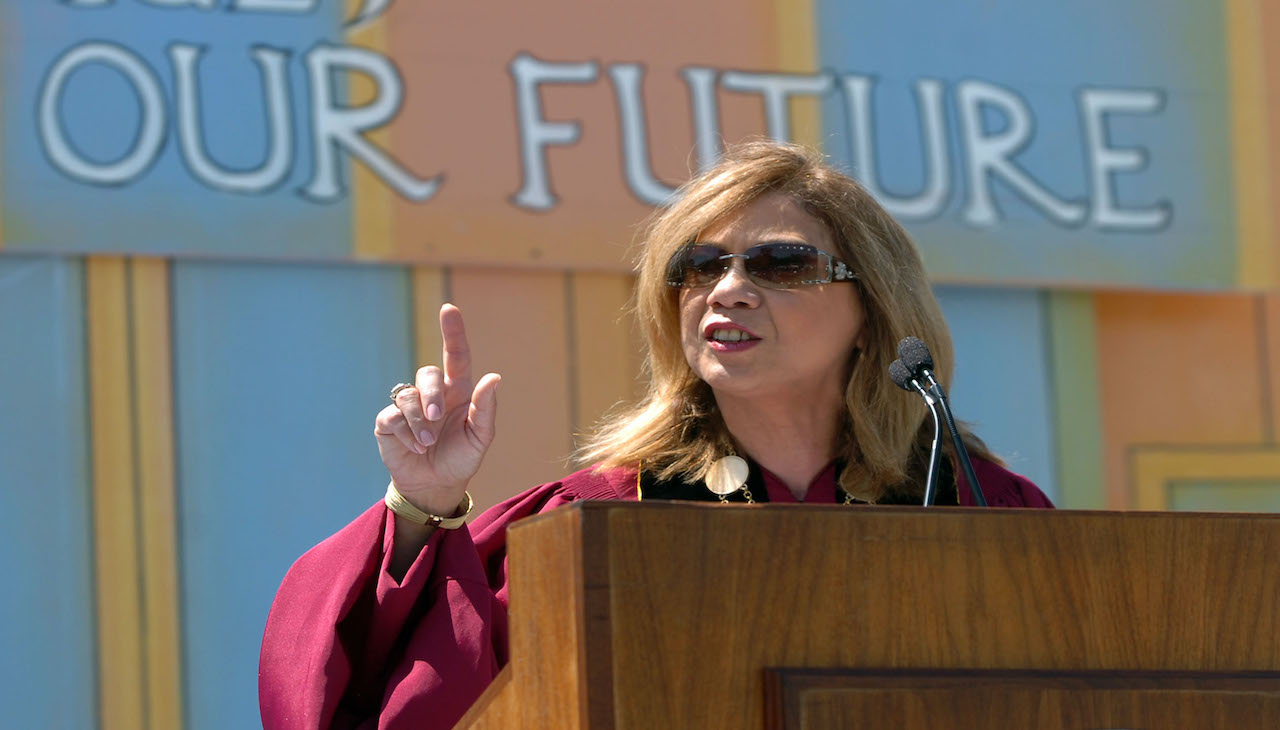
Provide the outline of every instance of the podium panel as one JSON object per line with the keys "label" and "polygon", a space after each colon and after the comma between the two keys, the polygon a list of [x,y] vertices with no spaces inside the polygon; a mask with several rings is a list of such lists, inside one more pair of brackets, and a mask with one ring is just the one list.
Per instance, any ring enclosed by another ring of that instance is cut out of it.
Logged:
{"label": "podium panel", "polygon": [[1273,728],[1280,717],[1280,678],[1259,675],[1111,672],[1044,673],[1038,672],[893,672],[783,669],[767,671],[768,727],[783,730],[880,730],[888,717],[896,730],[986,730],[996,727],[1066,730],[1125,728],[1159,728],[1163,730],[1204,730],[1208,728]]}
{"label": "podium panel", "polygon": [[[995,712],[1030,716],[1028,727],[1184,727],[1163,719],[1212,727],[1280,727],[1276,688],[1280,678],[1280,531],[1280,515],[1117,513],[995,509],[773,505],[724,506],[681,503],[587,502],[517,523],[509,533],[511,663],[458,727],[593,728],[681,728],[850,727],[862,717],[919,719],[918,727],[977,727],[958,723]],[[822,670],[845,685],[798,684],[801,670]],[[796,720],[779,720],[784,704]]]}

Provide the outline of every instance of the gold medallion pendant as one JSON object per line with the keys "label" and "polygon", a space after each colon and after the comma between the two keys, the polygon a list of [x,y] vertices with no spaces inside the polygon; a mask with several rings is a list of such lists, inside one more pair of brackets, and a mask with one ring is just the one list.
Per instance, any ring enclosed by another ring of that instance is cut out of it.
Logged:
{"label": "gold medallion pendant", "polygon": [[717,460],[711,465],[705,480],[707,487],[724,501],[727,495],[731,494],[743,488],[747,482],[749,471],[748,463],[742,458],[735,455],[728,455]]}

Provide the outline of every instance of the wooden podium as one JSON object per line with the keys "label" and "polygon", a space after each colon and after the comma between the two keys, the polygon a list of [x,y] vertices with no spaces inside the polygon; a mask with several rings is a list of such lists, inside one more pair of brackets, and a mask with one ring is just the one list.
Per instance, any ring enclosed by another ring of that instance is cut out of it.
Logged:
{"label": "wooden podium", "polygon": [[951,508],[736,506],[659,503],[587,502],[519,523],[510,530],[510,663],[459,724],[459,728],[635,729],[664,728],[1074,728],[1280,728],[1280,515],[1082,512]]}

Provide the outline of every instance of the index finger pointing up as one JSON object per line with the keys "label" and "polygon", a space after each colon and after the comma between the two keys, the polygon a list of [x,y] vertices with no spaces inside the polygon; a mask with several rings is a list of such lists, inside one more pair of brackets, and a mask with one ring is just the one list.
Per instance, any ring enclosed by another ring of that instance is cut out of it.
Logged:
{"label": "index finger pointing up", "polygon": [[470,400],[472,391],[471,356],[463,320],[460,310],[452,304],[447,303],[441,306],[439,317],[443,344],[443,367],[445,379],[445,390],[446,410]]}

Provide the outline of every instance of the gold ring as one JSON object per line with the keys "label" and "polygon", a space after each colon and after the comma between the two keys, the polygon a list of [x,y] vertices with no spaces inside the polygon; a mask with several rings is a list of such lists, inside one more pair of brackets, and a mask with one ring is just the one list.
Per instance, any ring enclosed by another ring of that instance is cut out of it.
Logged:
{"label": "gold ring", "polygon": [[399,383],[390,390],[390,399],[394,402],[401,391],[407,388],[415,387],[411,384],[407,383]]}

